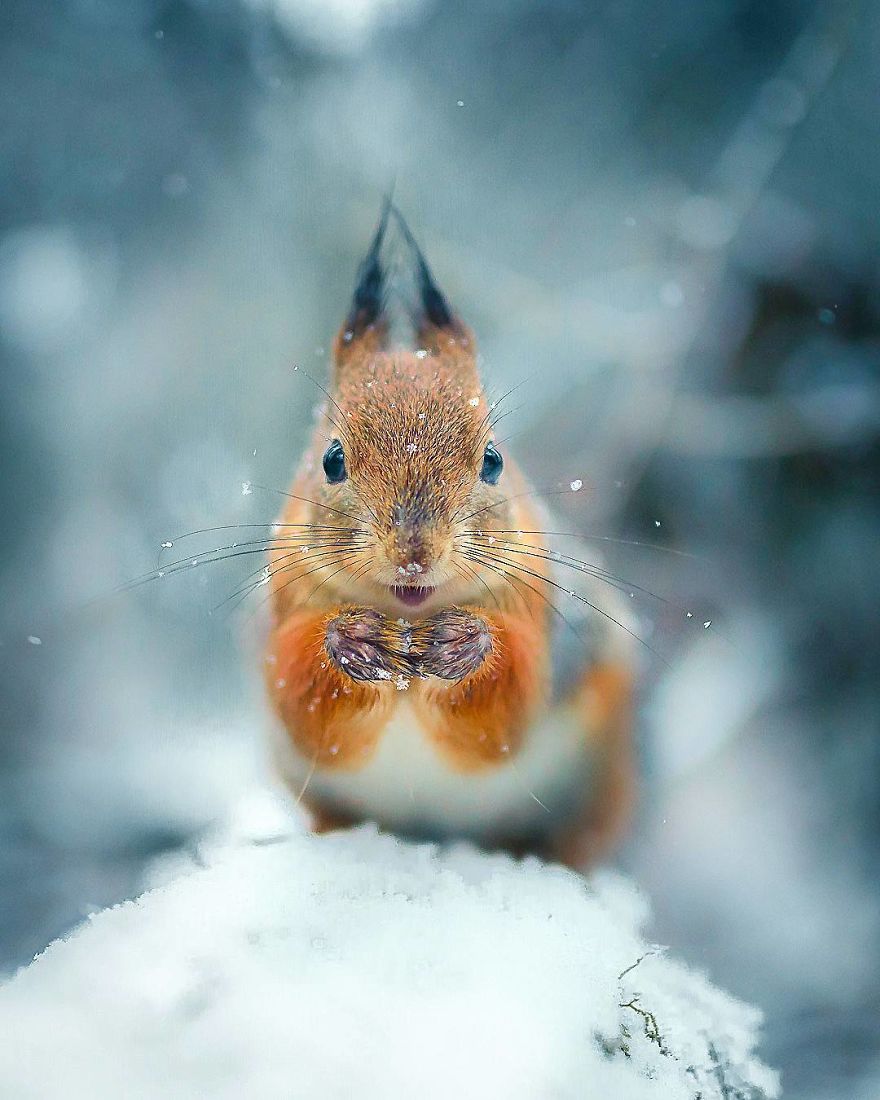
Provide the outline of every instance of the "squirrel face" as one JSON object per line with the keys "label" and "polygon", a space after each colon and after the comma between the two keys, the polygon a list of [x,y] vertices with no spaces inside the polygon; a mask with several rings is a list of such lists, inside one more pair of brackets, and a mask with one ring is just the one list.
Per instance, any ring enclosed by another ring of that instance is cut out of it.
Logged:
{"label": "squirrel face", "polygon": [[387,203],[377,233],[360,270],[352,308],[334,344],[335,374],[325,413],[335,435],[316,432],[303,481],[312,504],[311,522],[344,528],[353,545],[351,560],[341,566],[337,582],[351,592],[353,583],[368,591],[374,603],[414,608],[486,594],[487,577],[477,577],[468,560],[468,533],[511,530],[514,514],[509,498],[516,494],[519,476],[510,463],[506,466],[493,437],[492,414],[477,373],[474,338],[448,306],[400,215],[393,210],[413,256],[420,303],[413,316],[416,349],[389,348],[385,306],[385,273],[379,258],[391,208]]}
{"label": "squirrel face", "polygon": [[460,544],[469,530],[506,524],[503,460],[493,442],[486,398],[470,376],[462,378],[453,355],[431,353],[418,359],[413,353],[370,355],[357,365],[349,363],[334,398],[342,432],[325,447],[315,470],[321,502],[358,518],[363,533],[372,539],[371,579],[395,591],[404,604],[412,602],[456,575],[456,539]]}

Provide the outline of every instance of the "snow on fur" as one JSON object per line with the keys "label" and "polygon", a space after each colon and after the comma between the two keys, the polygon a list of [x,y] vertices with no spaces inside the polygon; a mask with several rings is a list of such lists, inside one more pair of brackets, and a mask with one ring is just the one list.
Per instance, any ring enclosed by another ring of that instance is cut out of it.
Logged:
{"label": "snow on fur", "polygon": [[588,882],[563,869],[474,851],[409,845],[364,826],[352,832],[319,837],[294,835],[267,845],[227,846],[212,853],[209,866],[189,871],[134,901],[96,915],[67,940],[57,942],[0,989],[0,1094],[20,1100],[99,1097],[248,1100],[475,1096],[513,1100],[615,1097],[619,1100],[738,1100],[777,1096],[776,1076],[753,1057],[759,1014],[645,943],[639,933],[646,909],[630,884],[606,874]]}

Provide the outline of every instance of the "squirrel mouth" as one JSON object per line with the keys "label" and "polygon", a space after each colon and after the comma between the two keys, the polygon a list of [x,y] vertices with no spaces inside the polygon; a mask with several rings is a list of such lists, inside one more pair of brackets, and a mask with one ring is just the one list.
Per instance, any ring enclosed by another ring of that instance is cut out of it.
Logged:
{"label": "squirrel mouth", "polygon": [[392,586],[392,591],[394,595],[400,602],[409,607],[417,607],[424,603],[435,591],[435,587],[419,586]]}

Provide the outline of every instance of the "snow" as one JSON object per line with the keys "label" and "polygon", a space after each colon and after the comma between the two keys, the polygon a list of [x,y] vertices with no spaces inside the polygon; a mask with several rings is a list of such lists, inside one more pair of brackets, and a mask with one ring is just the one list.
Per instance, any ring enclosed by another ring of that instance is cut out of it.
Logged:
{"label": "snow", "polygon": [[270,837],[259,843],[228,843],[201,854],[204,866],[178,867],[165,883],[137,900],[93,916],[66,941],[59,941],[0,988],[0,1095],[43,1100],[124,1096],[130,1100],[175,1096],[176,1100],[372,1097],[599,1098],[622,1100],[751,1100],[778,1095],[775,1076],[753,1056],[759,1015],[645,942],[640,932],[647,908],[631,884],[605,873],[588,882],[562,868],[479,853],[465,846],[445,850],[408,844],[364,826],[348,833]]}

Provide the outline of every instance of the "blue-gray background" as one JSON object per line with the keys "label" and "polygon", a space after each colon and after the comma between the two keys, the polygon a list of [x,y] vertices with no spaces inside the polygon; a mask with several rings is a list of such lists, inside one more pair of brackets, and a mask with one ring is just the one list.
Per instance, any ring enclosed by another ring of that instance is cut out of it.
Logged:
{"label": "blue-gray background", "polygon": [[260,766],[259,594],[234,618],[208,613],[256,563],[206,567],[83,610],[82,603],[154,567],[161,542],[198,527],[271,520],[279,498],[241,483],[284,487],[320,395],[290,366],[298,361],[320,377],[357,263],[390,180],[444,287],[478,332],[489,378],[500,390],[523,380],[508,442],[541,487],[584,479],[585,491],[555,499],[566,527],[660,544],[699,555],[695,559],[617,548],[611,567],[674,602],[637,598],[646,637],[667,663],[647,655],[641,727],[648,780],[639,828],[623,862],[653,898],[653,935],[768,1013],[766,1057],[783,1069],[788,1097],[873,1099],[880,1091],[878,561],[880,42],[878,6],[770,0],[593,3],[437,0],[187,0],[7,0],[0,12],[0,414],[2,581],[0,796],[0,966],[13,969],[92,910],[136,893],[149,860],[191,845],[219,820],[252,813]]}

